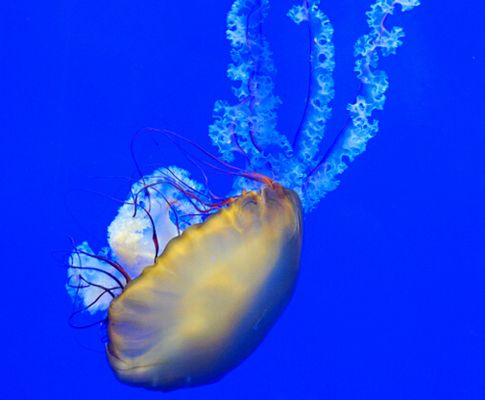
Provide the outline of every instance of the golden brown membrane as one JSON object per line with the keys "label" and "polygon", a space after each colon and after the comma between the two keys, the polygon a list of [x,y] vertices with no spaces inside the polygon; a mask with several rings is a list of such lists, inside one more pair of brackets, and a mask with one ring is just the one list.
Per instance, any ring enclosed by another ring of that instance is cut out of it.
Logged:
{"label": "golden brown membrane", "polygon": [[130,282],[120,296],[113,301],[109,309],[109,344],[107,348],[108,359],[118,378],[125,383],[160,390],[170,390],[209,383],[217,380],[251,354],[267,334],[290,299],[298,276],[302,234],[301,206],[298,196],[292,191],[273,183],[258,192],[245,193],[228,207],[221,210],[201,224],[190,227],[179,237],[172,240],[154,265],[145,269],[142,275]]}

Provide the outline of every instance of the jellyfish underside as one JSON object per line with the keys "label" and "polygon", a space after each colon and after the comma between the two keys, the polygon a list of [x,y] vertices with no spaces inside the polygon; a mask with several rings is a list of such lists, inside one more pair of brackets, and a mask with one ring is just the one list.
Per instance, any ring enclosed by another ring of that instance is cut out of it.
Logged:
{"label": "jellyfish underside", "polygon": [[121,295],[112,302],[109,309],[108,327],[109,343],[107,350],[108,359],[118,378],[127,384],[165,391],[215,382],[250,355],[267,334],[290,299],[297,279],[302,236],[302,221],[300,200],[294,191],[276,184],[264,187],[258,192],[247,192],[230,205],[207,219],[204,223],[191,226],[180,236],[172,239],[154,265],[146,268],[140,276],[129,283]]}

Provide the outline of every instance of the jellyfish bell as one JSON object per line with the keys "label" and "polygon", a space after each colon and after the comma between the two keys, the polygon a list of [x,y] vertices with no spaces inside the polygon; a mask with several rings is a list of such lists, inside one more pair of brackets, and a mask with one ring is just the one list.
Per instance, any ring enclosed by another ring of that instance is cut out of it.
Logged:
{"label": "jellyfish bell", "polygon": [[86,243],[75,247],[70,270],[70,287],[83,306],[76,316],[86,311],[95,315],[108,312],[104,321],[107,331],[107,358],[117,377],[124,383],[162,391],[205,384],[216,381],[250,355],[266,336],[292,295],[298,274],[302,231],[302,213],[299,197],[294,191],[287,189],[261,173],[247,171],[224,162],[179,135],[164,131],[163,137],[173,139],[179,149],[187,144],[198,149],[198,154],[189,154],[189,160],[199,167],[229,175],[253,190],[233,191],[229,197],[217,197],[208,187],[207,171],[203,173],[205,185],[197,182],[186,170],[173,166],[158,169],[134,183],[127,201],[122,204],[115,219],[108,227],[108,249],[95,255]]}
{"label": "jellyfish bell", "polygon": [[131,281],[109,307],[107,356],[118,378],[125,383],[164,391],[210,383],[216,381],[250,355],[265,337],[290,299],[298,276],[302,233],[302,218],[300,201],[295,192],[275,183],[258,191],[244,193],[229,205],[211,216],[202,223],[191,226],[180,236],[172,239],[153,265],[145,269],[139,277]]}

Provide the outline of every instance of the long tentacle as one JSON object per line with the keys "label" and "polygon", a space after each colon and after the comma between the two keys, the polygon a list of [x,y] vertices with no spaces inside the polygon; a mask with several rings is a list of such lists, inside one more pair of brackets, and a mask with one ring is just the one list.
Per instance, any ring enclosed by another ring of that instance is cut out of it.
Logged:
{"label": "long tentacle", "polygon": [[308,22],[309,54],[309,73],[308,90],[303,115],[292,143],[298,158],[298,162],[304,164],[304,168],[309,172],[319,160],[314,160],[319,151],[319,147],[325,133],[326,124],[331,115],[330,103],[334,96],[334,87],[333,72],[335,67],[334,56],[335,50],[332,42],[333,28],[328,18],[318,7],[320,0],[304,0],[302,5],[296,5],[289,11],[288,15],[295,23],[299,24],[304,21]]}
{"label": "long tentacle", "polygon": [[[233,87],[233,92],[238,100],[238,104],[232,105],[225,101],[217,101],[214,108],[214,122],[209,128],[209,135],[225,160],[232,161],[236,152],[243,153],[250,169],[255,171],[264,172],[275,157],[274,152],[289,153],[291,149],[287,138],[276,131],[276,115],[275,110],[281,101],[273,93],[274,86],[272,76],[275,71],[268,43],[263,34],[262,25],[269,7],[269,0],[236,0],[233,4],[227,19],[227,35],[232,47],[231,53],[232,61],[228,69],[228,77],[236,83]],[[271,147],[272,156],[264,150]]]}

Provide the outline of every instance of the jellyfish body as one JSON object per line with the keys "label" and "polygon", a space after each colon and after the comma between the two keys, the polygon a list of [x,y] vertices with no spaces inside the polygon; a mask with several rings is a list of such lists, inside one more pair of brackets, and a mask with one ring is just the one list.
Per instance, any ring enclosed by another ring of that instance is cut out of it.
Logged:
{"label": "jellyfish body", "polygon": [[290,299],[297,279],[302,235],[301,205],[295,192],[276,185],[272,187],[265,186],[260,192],[248,192],[201,224],[191,226],[179,237],[172,240],[153,266],[146,268],[140,276],[129,284],[120,296],[113,301],[109,309],[108,342],[107,351],[109,361],[119,379],[130,384],[163,390],[209,383],[218,379],[248,356],[264,338]]}
{"label": "jellyfish body", "polygon": [[[219,152],[221,160],[204,150],[202,162],[196,157],[186,157],[193,166],[205,165],[228,173],[234,180],[229,197],[214,196],[203,173],[204,186],[189,178],[189,172],[175,167],[160,168],[151,175],[142,176],[108,230],[109,247],[94,256],[86,242],[74,248],[69,264],[67,289],[74,301],[83,307],[77,312],[104,313],[108,307],[108,359],[118,378],[125,383],[153,389],[169,390],[209,383],[217,380],[247,357],[266,336],[292,295],[298,274],[302,232],[302,211],[310,212],[324,196],[338,186],[340,177],[352,161],[365,150],[368,142],[379,130],[374,112],[383,108],[389,83],[386,73],[378,68],[380,58],[393,54],[402,43],[403,30],[398,27],[386,28],[387,18],[399,8],[408,11],[419,5],[419,0],[375,0],[366,14],[369,32],[358,39],[355,45],[355,71],[361,86],[354,102],[348,103],[349,118],[324,151],[322,146],[334,96],[333,74],[335,66],[332,23],[320,8],[320,0],[299,0],[287,14],[293,22],[307,26],[310,41],[308,46],[309,80],[304,110],[293,136],[278,132],[276,108],[281,102],[273,93],[275,68],[262,25],[269,8],[269,0],[234,0],[227,21],[227,36],[230,42],[232,62],[227,70],[237,102],[217,101],[214,108],[214,122],[209,128],[209,136]],[[170,140],[180,148],[185,148],[178,135],[170,134]],[[228,164],[242,161],[244,166]]]}

